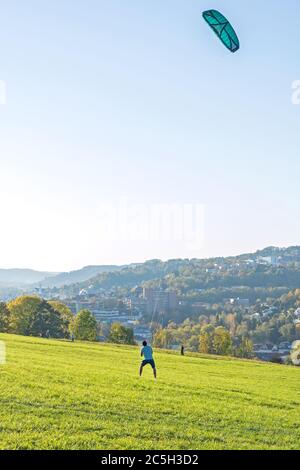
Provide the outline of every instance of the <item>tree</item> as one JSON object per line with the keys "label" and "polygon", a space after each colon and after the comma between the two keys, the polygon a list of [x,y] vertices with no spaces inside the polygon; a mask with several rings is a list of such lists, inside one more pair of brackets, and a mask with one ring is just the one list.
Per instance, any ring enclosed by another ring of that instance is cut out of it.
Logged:
{"label": "tree", "polygon": [[280,329],[279,327],[279,331],[282,336],[284,340],[292,342],[293,341],[296,339],[296,334],[295,325],[292,323],[286,323],[288,324],[284,324]]}
{"label": "tree", "polygon": [[8,304],[8,308],[10,312],[10,331],[13,333],[26,336],[40,336],[45,337],[49,335],[54,338],[59,338],[63,337],[63,327],[61,317],[51,306],[48,302],[36,296],[23,296],[15,299]]}
{"label": "tree", "polygon": [[193,335],[192,335],[187,344],[188,349],[192,352],[198,352],[199,348],[199,336]]}
{"label": "tree", "polygon": [[237,323],[236,319],[236,315],[231,313],[227,315],[226,322],[230,330],[231,335],[234,336],[236,333]]}
{"label": "tree", "polygon": [[243,322],[237,327],[236,332],[236,336],[242,338],[246,336],[249,332],[248,326],[246,322]]}
{"label": "tree", "polygon": [[4,302],[0,302],[0,332],[5,333],[9,332],[9,321],[10,313],[8,309],[6,304]]}
{"label": "tree", "polygon": [[49,301],[49,303],[56,312],[60,315],[62,323],[62,327],[64,338],[69,338],[70,334],[73,330],[74,326],[75,317],[70,308],[65,305],[64,303],[57,301]]}
{"label": "tree", "polygon": [[119,323],[113,323],[111,327],[109,337],[109,341],[116,344],[122,344],[135,345],[134,334],[133,330],[131,328],[127,328]]}
{"label": "tree", "polygon": [[11,320],[11,332],[16,334],[25,335],[30,335],[31,331],[30,330],[33,318],[35,314],[38,310],[40,306],[41,302],[40,298],[36,296],[23,296],[15,299],[8,304]]}
{"label": "tree", "polygon": [[213,341],[214,352],[218,355],[229,355],[232,351],[232,340],[229,331],[222,327],[217,327],[215,330]]}
{"label": "tree", "polygon": [[162,328],[156,332],[153,339],[153,345],[158,348],[165,349],[169,349],[173,342],[173,337],[172,332],[168,329],[162,329]]}
{"label": "tree", "polygon": [[300,341],[295,341],[292,346],[291,359],[293,364],[297,366],[300,366]]}
{"label": "tree", "polygon": [[210,335],[213,335],[215,331],[215,327],[211,324],[209,324],[205,325],[201,330],[201,333],[206,333]]}
{"label": "tree", "polygon": [[212,347],[212,338],[210,334],[206,331],[204,331],[200,334],[199,343],[199,352],[203,354],[210,354],[213,352]]}
{"label": "tree", "polygon": [[110,327],[109,325],[105,323],[99,322],[97,326],[98,330],[98,335],[104,337],[104,338],[108,338],[110,333]]}
{"label": "tree", "polygon": [[73,330],[76,340],[89,341],[93,342],[97,340],[97,323],[96,319],[92,313],[88,310],[81,310],[77,315],[75,319],[74,324]]}
{"label": "tree", "polygon": [[253,357],[253,345],[252,341],[248,338],[243,338],[240,345],[236,350],[236,356],[238,357],[245,358],[249,358],[249,359]]}

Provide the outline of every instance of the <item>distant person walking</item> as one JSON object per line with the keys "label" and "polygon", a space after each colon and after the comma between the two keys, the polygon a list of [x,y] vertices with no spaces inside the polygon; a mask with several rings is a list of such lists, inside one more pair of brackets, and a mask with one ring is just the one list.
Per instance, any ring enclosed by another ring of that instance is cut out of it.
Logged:
{"label": "distant person walking", "polygon": [[185,354],[185,348],[182,344],[181,349],[181,356],[184,356]]}
{"label": "distant person walking", "polygon": [[143,357],[144,358],[141,364],[140,371],[140,377],[141,377],[143,372],[143,368],[147,365],[151,365],[155,380],[157,377],[157,372],[155,362],[153,358],[153,352],[152,347],[147,344],[147,341],[143,341],[143,346],[141,350],[141,357]]}

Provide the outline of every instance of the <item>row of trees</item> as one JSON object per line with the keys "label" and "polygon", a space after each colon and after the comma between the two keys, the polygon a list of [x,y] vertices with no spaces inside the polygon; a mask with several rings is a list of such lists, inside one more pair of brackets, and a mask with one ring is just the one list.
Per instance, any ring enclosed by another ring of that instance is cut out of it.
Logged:
{"label": "row of trees", "polygon": [[44,337],[48,337],[60,339],[68,339],[71,337],[78,340],[87,341],[97,341],[99,337],[105,333],[105,340],[119,344],[135,344],[133,330],[117,323],[105,328],[104,325],[98,324],[93,314],[88,310],[82,310],[75,316],[69,308],[63,303],[56,301],[46,301],[36,296],[21,296],[8,303],[0,303],[0,332],[27,336]]}
{"label": "row of trees", "polygon": [[153,343],[155,347],[168,349],[175,345],[183,345],[189,350],[193,352],[199,352],[204,354],[227,355],[231,355],[244,358],[251,358],[253,355],[253,345],[251,341],[245,337],[238,340],[232,337],[229,330],[221,326],[214,327],[211,323],[204,326],[189,321],[189,320],[178,326],[174,323],[170,323],[167,328],[159,329],[155,334]]}
{"label": "row of trees", "polygon": [[65,305],[58,302],[48,302],[36,296],[23,296],[15,299],[7,304],[0,302],[0,331],[27,336],[41,336],[43,337],[50,336],[54,338],[69,338],[71,325],[73,325],[74,317],[71,311]]}
{"label": "row of trees", "polygon": [[[229,330],[232,337],[240,341],[243,337],[249,337],[254,344],[263,344],[270,343],[276,345],[282,342],[292,342],[300,338],[300,323],[296,323],[295,307],[288,310],[277,301],[269,304],[257,304],[247,309],[243,309],[229,305],[222,309],[222,305],[214,305],[209,308],[202,314],[197,316],[195,315],[188,316],[186,320],[182,320],[180,315],[172,314],[167,320],[176,322],[179,325],[185,325],[190,322],[204,326],[211,323],[215,328],[219,326],[223,327]],[[167,322],[162,326],[167,326]]]}
{"label": "row of trees", "polygon": [[131,328],[127,328],[119,323],[114,323],[110,326],[99,323],[96,320],[89,310],[82,310],[74,319],[73,333],[76,339],[84,341],[96,341],[101,337],[102,337],[109,342],[119,344],[135,345],[134,334],[133,330]]}

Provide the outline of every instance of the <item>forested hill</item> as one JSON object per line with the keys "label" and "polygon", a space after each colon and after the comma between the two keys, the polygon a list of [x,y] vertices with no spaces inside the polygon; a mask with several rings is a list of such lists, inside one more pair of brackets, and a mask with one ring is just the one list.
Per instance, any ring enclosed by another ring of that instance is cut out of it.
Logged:
{"label": "forested hill", "polygon": [[29,269],[0,269],[0,287],[24,287],[28,285],[41,282],[46,276],[50,279],[58,273],[42,272]]}
{"label": "forested hill", "polygon": [[86,281],[104,272],[112,272],[116,270],[122,269],[122,267],[111,265],[107,266],[101,265],[99,266],[87,266],[81,269],[69,272],[60,273],[56,272],[53,273],[49,272],[42,272],[29,269],[0,269],[0,288],[25,288],[28,286],[36,285],[36,286],[49,288],[56,287],[60,287]]}
{"label": "forested hill", "polygon": [[112,265],[101,265],[99,266],[87,266],[81,269],[69,272],[60,273],[55,276],[47,277],[39,284],[43,287],[59,287],[76,283],[84,282],[102,273],[113,272],[123,268],[118,266]]}
{"label": "forested hill", "polygon": [[127,266],[113,272],[104,272],[85,282],[69,286],[70,293],[79,289],[91,288],[95,291],[106,289],[125,288],[129,289],[141,285],[148,285],[176,291],[180,295],[194,296],[203,290],[240,287],[251,288],[266,288],[270,289],[283,288],[293,289],[300,286],[300,247],[293,247],[285,249],[280,249],[271,247],[255,253],[226,258],[200,259],[184,260],[180,259],[163,262],[159,260],[154,260],[139,264]]}

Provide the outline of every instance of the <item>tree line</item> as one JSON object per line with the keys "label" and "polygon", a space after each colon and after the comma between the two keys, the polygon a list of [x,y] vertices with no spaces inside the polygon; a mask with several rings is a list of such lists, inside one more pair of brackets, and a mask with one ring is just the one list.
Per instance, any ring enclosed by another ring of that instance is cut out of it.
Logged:
{"label": "tree line", "polygon": [[238,339],[233,337],[228,329],[223,326],[218,326],[207,323],[194,322],[190,320],[186,320],[183,324],[177,325],[171,322],[166,328],[158,329],[154,335],[154,339],[153,343],[155,347],[169,349],[173,347],[182,345],[188,350],[192,352],[197,352],[205,354],[211,354],[225,356],[232,356],[244,358],[253,358],[253,344],[249,338],[245,337]]}
{"label": "tree line", "polygon": [[99,324],[93,314],[88,309],[81,310],[76,316],[64,303],[57,301],[47,301],[37,296],[21,296],[7,303],[0,302],[0,332],[26,336],[60,339],[71,339],[75,340],[97,342],[102,335],[109,342],[120,344],[135,344],[133,329],[125,327],[119,323],[115,323],[110,326],[106,326]]}

